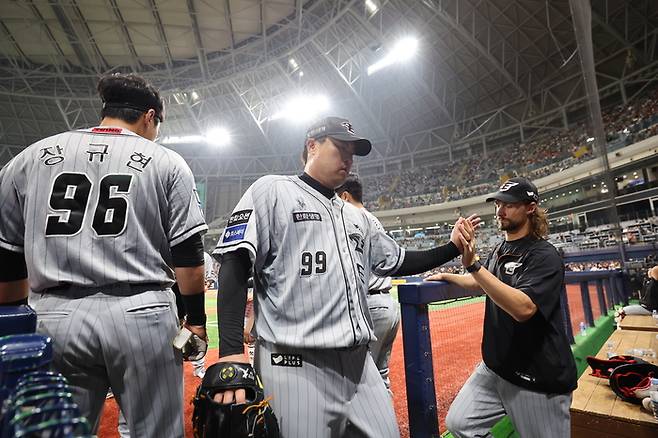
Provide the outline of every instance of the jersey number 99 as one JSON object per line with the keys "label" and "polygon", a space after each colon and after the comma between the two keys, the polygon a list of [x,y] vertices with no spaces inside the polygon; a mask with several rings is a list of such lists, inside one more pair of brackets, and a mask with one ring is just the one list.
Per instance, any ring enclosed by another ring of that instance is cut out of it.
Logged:
{"label": "jersey number 99", "polygon": [[[82,228],[87,210],[88,201],[92,190],[92,183],[85,173],[70,173],[59,174],[54,180],[49,201],[50,208],[58,213],[47,215],[46,236],[71,236],[77,234]],[[109,174],[100,179],[98,200],[94,213],[92,227],[98,236],[115,236],[121,234],[125,228],[128,206],[128,200],[116,194],[124,195],[128,194],[133,176],[129,174]]]}
{"label": "jersey number 99", "polygon": [[301,266],[302,264],[301,275],[306,276],[313,274],[321,274],[326,272],[326,253],[322,251],[315,252],[315,258],[311,252],[303,252],[301,255]]}

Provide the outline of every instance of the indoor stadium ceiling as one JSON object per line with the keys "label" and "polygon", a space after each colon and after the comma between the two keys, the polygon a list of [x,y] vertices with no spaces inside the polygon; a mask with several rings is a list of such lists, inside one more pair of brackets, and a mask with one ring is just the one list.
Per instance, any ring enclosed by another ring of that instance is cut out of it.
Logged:
{"label": "indoor stadium ceiling", "polygon": [[[320,99],[310,100],[295,121],[277,118],[292,97],[322,95],[328,97],[325,113],[348,116],[357,130],[375,140],[375,151],[364,163],[414,156],[420,159],[426,151],[448,150],[461,143],[483,141],[524,129],[560,126],[569,108],[583,99],[583,88],[568,0],[70,0],[0,0],[0,165],[35,140],[68,129],[96,124],[100,105],[94,88],[100,75],[116,72],[139,72],[161,89],[167,100],[167,119],[161,128],[163,137],[201,135],[216,127],[225,127],[231,134],[231,143],[221,149],[195,141],[171,146],[185,155],[197,176],[249,175],[296,170],[303,137],[303,116],[312,113]],[[601,94],[632,93],[656,78],[658,2],[651,0],[592,0],[592,21],[596,66]],[[418,51],[407,60],[368,76],[368,67],[382,58],[403,37],[417,37]]]}

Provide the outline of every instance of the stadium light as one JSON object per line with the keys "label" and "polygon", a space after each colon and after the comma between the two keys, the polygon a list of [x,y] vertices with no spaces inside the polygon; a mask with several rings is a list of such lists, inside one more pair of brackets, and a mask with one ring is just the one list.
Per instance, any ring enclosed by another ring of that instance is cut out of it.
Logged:
{"label": "stadium light", "polygon": [[208,144],[216,146],[223,146],[227,145],[230,141],[230,135],[229,131],[225,128],[221,127],[217,127],[211,129],[207,132],[205,137]]}
{"label": "stadium light", "polygon": [[284,118],[295,121],[305,122],[316,118],[330,108],[329,99],[323,95],[303,95],[301,96],[297,96],[289,100],[284,106],[282,110],[270,117],[270,120],[275,120]]}
{"label": "stadium light", "polygon": [[376,1],[374,0],[365,0],[365,5],[366,9],[370,15],[374,15],[379,9],[379,7]]}
{"label": "stadium light", "polygon": [[192,135],[188,136],[172,136],[164,137],[159,143],[166,144],[170,144],[193,143],[198,143],[205,142],[205,137],[198,135]]}
{"label": "stadium light", "polygon": [[382,69],[391,65],[409,60],[415,53],[418,47],[418,40],[413,37],[407,37],[398,41],[388,53],[380,60],[368,67],[367,72],[369,76]]}
{"label": "stadium light", "polygon": [[230,134],[225,128],[215,128],[210,130],[209,130],[205,136],[198,135],[180,136],[171,136],[165,137],[157,143],[166,144],[197,144],[204,143],[216,146],[224,146],[230,142]]}

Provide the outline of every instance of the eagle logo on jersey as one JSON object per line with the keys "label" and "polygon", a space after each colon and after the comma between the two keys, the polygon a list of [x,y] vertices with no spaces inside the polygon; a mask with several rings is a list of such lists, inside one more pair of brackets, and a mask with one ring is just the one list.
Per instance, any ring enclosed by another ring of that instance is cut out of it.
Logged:
{"label": "eagle logo on jersey", "polygon": [[297,198],[297,204],[300,209],[304,209],[306,206],[306,204],[302,198]]}
{"label": "eagle logo on jersey", "polygon": [[504,264],[505,273],[509,275],[513,275],[516,269],[522,266],[522,263],[514,262],[508,262]]}
{"label": "eagle logo on jersey", "polygon": [[348,237],[354,244],[354,250],[360,253],[363,254],[364,250],[364,243],[365,243],[362,235],[357,233],[350,233]]}
{"label": "eagle logo on jersey", "polygon": [[[354,243],[354,250],[359,253],[363,255],[364,253],[365,239],[360,233],[353,232],[348,235],[350,241]],[[363,265],[357,260],[355,264],[357,269],[360,280],[362,284],[365,284],[365,270]]]}

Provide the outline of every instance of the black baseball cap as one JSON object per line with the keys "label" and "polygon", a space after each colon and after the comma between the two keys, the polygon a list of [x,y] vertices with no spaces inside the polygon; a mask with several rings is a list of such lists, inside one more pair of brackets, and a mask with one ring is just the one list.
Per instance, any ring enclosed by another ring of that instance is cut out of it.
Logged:
{"label": "black baseball cap", "polygon": [[537,188],[531,181],[523,177],[515,177],[509,179],[502,185],[501,185],[496,193],[486,199],[486,202],[497,200],[510,203],[521,202],[531,203],[529,202],[539,202],[539,196]]}
{"label": "black baseball cap", "polygon": [[313,124],[306,132],[306,138],[319,138],[327,136],[343,141],[355,143],[355,150],[354,154],[360,156],[365,156],[369,154],[373,146],[370,141],[355,134],[351,124],[347,119],[338,117],[326,117]]}

